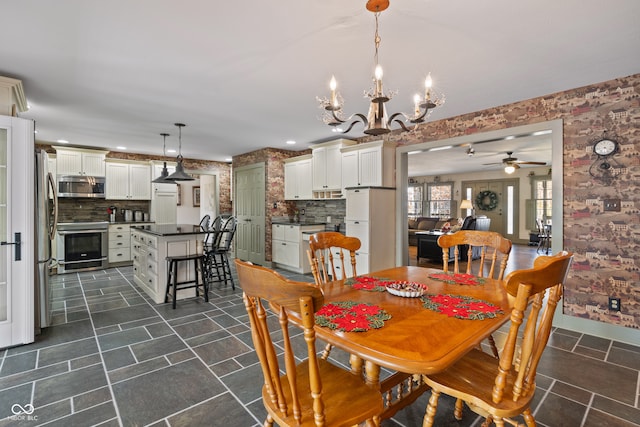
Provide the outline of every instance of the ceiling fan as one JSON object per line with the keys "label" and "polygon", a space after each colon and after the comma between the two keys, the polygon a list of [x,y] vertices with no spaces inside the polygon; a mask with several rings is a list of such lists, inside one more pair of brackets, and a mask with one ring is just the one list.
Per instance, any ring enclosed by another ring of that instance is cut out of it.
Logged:
{"label": "ceiling fan", "polygon": [[525,161],[521,161],[516,158],[512,156],[513,152],[506,152],[508,157],[503,158],[501,162],[487,163],[482,165],[488,165],[501,164],[505,166],[505,172],[509,173],[513,173],[515,170],[520,168],[520,165],[542,165],[542,166],[546,165],[546,162]]}

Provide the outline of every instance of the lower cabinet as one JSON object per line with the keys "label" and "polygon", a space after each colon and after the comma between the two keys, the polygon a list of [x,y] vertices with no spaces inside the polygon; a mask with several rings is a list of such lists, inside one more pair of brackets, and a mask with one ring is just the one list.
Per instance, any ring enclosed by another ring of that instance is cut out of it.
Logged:
{"label": "lower cabinet", "polygon": [[272,261],[282,268],[304,274],[309,273],[311,270],[307,255],[307,251],[309,247],[308,240],[309,234],[325,230],[325,225],[278,224],[272,224]]}
{"label": "lower cabinet", "polygon": [[109,233],[108,237],[109,247],[108,260],[110,264],[124,262],[128,262],[132,260],[131,255],[131,232],[129,224],[109,224]]}
{"label": "lower cabinet", "polygon": [[[134,229],[131,234],[134,280],[157,304],[164,303],[167,277],[167,266],[166,257],[202,253],[202,235],[178,235],[158,236]],[[192,263],[180,263],[177,273],[179,282],[195,279]],[[178,300],[195,296],[195,288],[178,290]]]}

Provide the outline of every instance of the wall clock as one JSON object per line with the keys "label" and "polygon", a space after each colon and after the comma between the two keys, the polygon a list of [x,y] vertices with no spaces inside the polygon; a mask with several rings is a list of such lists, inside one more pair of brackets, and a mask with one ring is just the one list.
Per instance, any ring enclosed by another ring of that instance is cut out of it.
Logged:
{"label": "wall clock", "polygon": [[614,177],[620,173],[622,165],[612,157],[619,152],[619,144],[616,137],[607,136],[607,130],[601,136],[597,137],[592,141],[593,152],[597,157],[589,169],[590,175],[602,181],[606,184],[610,184]]}
{"label": "wall clock", "polygon": [[614,154],[618,151],[618,142],[612,139],[604,137],[596,141],[593,146],[593,150],[595,154],[602,157],[606,157],[610,156]]}

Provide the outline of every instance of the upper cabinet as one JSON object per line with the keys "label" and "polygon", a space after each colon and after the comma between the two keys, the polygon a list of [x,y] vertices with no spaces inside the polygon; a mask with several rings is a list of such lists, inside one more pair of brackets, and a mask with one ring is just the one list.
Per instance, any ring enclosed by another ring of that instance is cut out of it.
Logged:
{"label": "upper cabinet", "polygon": [[105,177],[105,158],[108,151],[90,150],[79,149],[64,147],[54,147],[56,150],[56,171],[58,175],[73,175]]}
{"label": "upper cabinet", "polygon": [[107,161],[106,166],[106,199],[131,200],[151,200],[151,167],[150,163],[114,161]]}
{"label": "upper cabinet", "polygon": [[284,160],[284,176],[285,186],[284,195],[286,200],[307,200],[313,198],[312,185],[312,155],[305,155]]}
{"label": "upper cabinet", "polygon": [[313,193],[313,197],[320,199],[333,197],[335,192],[340,197],[342,188],[342,155],[340,149],[343,147],[355,145],[356,141],[344,139],[337,140],[315,145],[312,150],[312,159],[313,179],[312,183]]}
{"label": "upper cabinet", "polygon": [[395,187],[395,146],[391,143],[380,141],[375,141],[341,148],[342,160],[341,164],[342,170],[342,188],[355,187],[361,186],[364,187],[376,186],[381,187]]}

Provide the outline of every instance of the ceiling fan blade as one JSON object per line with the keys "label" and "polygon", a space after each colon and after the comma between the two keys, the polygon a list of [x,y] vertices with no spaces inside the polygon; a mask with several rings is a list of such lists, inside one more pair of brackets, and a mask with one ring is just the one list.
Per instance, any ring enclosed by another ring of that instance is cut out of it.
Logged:
{"label": "ceiling fan blade", "polygon": [[512,163],[518,164],[535,165],[546,165],[546,162],[542,162],[526,161],[516,161]]}
{"label": "ceiling fan blade", "polygon": [[502,162],[495,162],[491,163],[486,163],[482,164],[483,166],[496,165],[500,165],[504,163]]}

